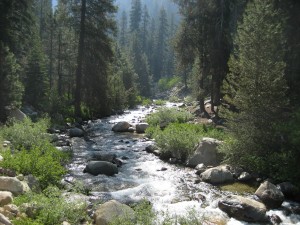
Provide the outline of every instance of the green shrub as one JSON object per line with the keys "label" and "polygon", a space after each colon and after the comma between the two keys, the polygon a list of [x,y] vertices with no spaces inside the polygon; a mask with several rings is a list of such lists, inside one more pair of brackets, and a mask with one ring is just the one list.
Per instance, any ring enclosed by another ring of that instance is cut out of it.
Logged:
{"label": "green shrub", "polygon": [[48,118],[40,119],[38,122],[34,123],[28,118],[27,118],[22,121],[13,121],[11,125],[2,127],[0,134],[5,140],[10,140],[14,148],[20,149],[22,148],[29,149],[33,146],[40,146],[44,144],[45,142],[49,140],[49,136],[46,132],[46,131],[50,124],[50,120]]}
{"label": "green shrub", "polygon": [[158,87],[160,91],[164,91],[169,90],[177,85],[181,82],[181,78],[177,76],[173,76],[175,77],[167,78],[165,77],[160,79],[158,82]]}
{"label": "green shrub", "polygon": [[189,155],[191,155],[194,151],[195,145],[204,137],[208,137],[215,138],[219,140],[223,140],[227,138],[227,135],[221,130],[219,130],[211,126],[193,124],[179,123],[171,123],[163,130],[160,129],[159,126],[154,127],[154,126],[149,127],[146,131],[147,136],[155,139],[157,145],[161,148],[161,152],[164,158],[174,157],[185,161]]}
{"label": "green shrub", "polygon": [[186,124],[172,123],[163,130],[164,131],[158,130],[156,131],[153,136],[158,146],[162,149],[162,153],[166,158],[173,157],[178,158],[176,159],[186,160],[189,155],[192,154],[195,146],[199,141],[201,136],[201,130],[202,132],[201,126],[192,124]]}
{"label": "green shrub", "polygon": [[44,188],[51,184],[55,185],[59,183],[62,177],[66,172],[66,171],[62,165],[63,162],[67,160],[67,154],[63,153],[58,150],[48,142],[44,142],[44,144],[40,146],[34,146],[29,150],[25,149],[17,150],[13,153],[8,150],[2,152],[3,160],[0,164],[1,167],[12,169],[16,171],[25,175],[31,174],[35,176],[39,181],[42,188]]}
{"label": "green shrub", "polygon": [[165,100],[157,99],[159,100],[155,100],[154,103],[159,106],[162,106],[166,104],[166,101]]}
{"label": "green shrub", "polygon": [[150,115],[146,118],[146,119],[150,126],[164,125],[165,126],[169,124],[170,123],[184,123],[193,119],[193,115],[189,112],[184,110],[181,110],[173,108],[169,108],[163,107],[164,108],[160,108],[157,112]]}
{"label": "green shrub", "polygon": [[57,187],[51,186],[46,189],[40,194],[32,193],[28,193],[24,195],[15,198],[13,203],[19,206],[25,203],[34,204],[36,209],[37,209],[35,213],[34,218],[27,218],[17,219],[13,221],[13,224],[18,225],[30,224],[31,225],[57,225],[62,224],[63,221],[67,221],[72,224],[81,224],[82,220],[87,220],[86,207],[87,209],[86,203],[81,201],[75,202],[68,202],[62,197],[62,193]]}

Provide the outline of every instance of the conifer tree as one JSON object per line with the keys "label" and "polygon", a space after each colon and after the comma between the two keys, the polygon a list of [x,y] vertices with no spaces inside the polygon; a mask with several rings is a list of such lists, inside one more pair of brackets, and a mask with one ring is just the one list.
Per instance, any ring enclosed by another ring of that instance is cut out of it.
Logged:
{"label": "conifer tree", "polygon": [[248,4],[243,18],[243,22],[238,26],[237,35],[235,39],[235,50],[231,57],[229,65],[230,73],[227,78],[227,86],[225,99],[237,109],[227,113],[226,117],[231,131],[235,140],[230,148],[234,160],[238,159],[239,162],[245,166],[257,169],[262,172],[269,173],[271,168],[268,164],[268,159],[278,147],[278,142],[280,139],[276,134],[276,129],[281,119],[282,112],[287,104],[286,93],[287,87],[284,75],[285,68],[284,57],[284,38],[283,34],[284,18],[280,11],[275,10],[275,0],[254,0]]}

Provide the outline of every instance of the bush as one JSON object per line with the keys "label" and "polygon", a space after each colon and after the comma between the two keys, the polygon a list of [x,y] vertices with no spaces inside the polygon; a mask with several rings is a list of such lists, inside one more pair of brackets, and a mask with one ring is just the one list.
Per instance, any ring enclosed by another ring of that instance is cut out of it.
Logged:
{"label": "bush", "polygon": [[62,193],[57,187],[51,186],[46,189],[40,194],[32,193],[28,193],[24,195],[15,198],[14,203],[19,206],[20,206],[24,203],[34,204],[36,209],[33,218],[23,218],[14,220],[12,224],[19,225],[29,224],[32,225],[47,225],[62,224],[63,221],[67,221],[72,224],[81,224],[82,220],[88,220],[86,212],[87,205],[81,201],[75,202],[68,202],[62,197]]}
{"label": "bush", "polygon": [[165,126],[169,124],[170,123],[184,123],[193,119],[193,115],[189,112],[184,110],[181,110],[173,108],[169,108],[163,107],[164,108],[160,108],[157,112],[150,115],[146,118],[146,119],[150,126],[164,125]]}
{"label": "bush", "polygon": [[46,188],[50,184],[54,185],[59,184],[62,177],[66,172],[66,171],[62,165],[63,162],[67,160],[67,156],[66,153],[63,153],[58,150],[48,142],[44,142],[44,144],[40,146],[34,146],[29,150],[24,148],[19,151],[15,151],[13,154],[8,150],[2,152],[3,160],[0,164],[1,167],[12,169],[16,171],[25,175],[31,174],[35,176],[39,181],[42,188]]}
{"label": "bush", "polygon": [[46,131],[47,129],[50,125],[50,121],[48,118],[40,119],[38,122],[34,123],[28,118],[26,118],[22,121],[11,121],[11,125],[9,126],[5,126],[1,129],[0,134],[5,140],[10,140],[14,148],[20,149],[22,148],[29,149],[33,146],[41,146],[47,141],[49,141],[49,136]]}
{"label": "bush", "polygon": [[159,99],[154,101],[155,105],[161,106],[166,104],[166,101],[164,100]]}
{"label": "bush", "polygon": [[158,82],[158,87],[160,91],[164,91],[169,90],[177,85],[181,82],[181,78],[177,76],[173,76],[175,77],[168,78],[164,77],[166,78],[161,78]]}
{"label": "bush", "polygon": [[224,140],[226,137],[225,133],[221,130],[208,126],[204,125],[188,124],[172,123],[163,130],[161,130],[158,126],[154,127],[150,127],[146,130],[146,134],[150,137],[154,138],[158,146],[162,149],[161,151],[163,158],[167,158],[174,157],[181,160],[185,161],[188,157],[190,155],[194,152],[195,146],[200,141],[202,137],[208,137],[215,138],[219,140]]}

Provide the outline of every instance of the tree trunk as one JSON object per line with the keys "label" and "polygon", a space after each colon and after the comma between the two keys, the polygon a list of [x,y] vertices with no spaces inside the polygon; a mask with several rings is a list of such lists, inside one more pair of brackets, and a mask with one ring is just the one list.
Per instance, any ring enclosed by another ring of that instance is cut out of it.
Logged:
{"label": "tree trunk", "polygon": [[50,59],[49,72],[49,76],[50,90],[52,90],[53,84],[53,28],[54,30],[53,21],[54,23],[53,18],[51,13],[51,22],[50,39]]}
{"label": "tree trunk", "polygon": [[61,56],[61,30],[59,30],[58,39],[58,60],[57,58],[58,62],[57,65],[58,81],[58,95],[61,96],[62,96],[62,81],[61,64],[61,59],[62,61]]}
{"label": "tree trunk", "polygon": [[207,76],[206,59],[204,48],[203,49],[203,54],[202,52],[200,61],[202,65],[201,67],[202,72],[199,79],[199,91],[200,91],[198,100],[199,102],[200,110],[202,114],[203,112],[205,117],[209,117],[209,115],[205,109],[204,100],[204,78]]}
{"label": "tree trunk", "polygon": [[82,72],[84,53],[84,49],[85,29],[86,0],[82,0],[81,11],[80,31],[79,43],[78,48],[77,66],[76,73],[76,78],[75,97],[74,107],[75,109],[75,115],[80,117],[81,115],[81,97],[82,77]]}

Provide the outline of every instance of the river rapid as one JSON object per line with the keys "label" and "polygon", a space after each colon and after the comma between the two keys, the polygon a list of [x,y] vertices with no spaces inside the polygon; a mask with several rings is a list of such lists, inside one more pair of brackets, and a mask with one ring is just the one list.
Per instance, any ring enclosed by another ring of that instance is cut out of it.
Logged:
{"label": "river rapid", "polygon": [[[155,111],[157,107],[139,107],[134,110],[127,111],[123,114],[88,122],[84,127],[87,132],[87,138],[72,138],[73,157],[68,167],[69,172],[65,179],[70,182],[78,181],[81,182],[91,190],[89,198],[90,202],[103,202],[109,200],[114,199],[127,204],[134,203],[146,199],[152,203],[154,209],[162,221],[166,213],[169,217],[184,216],[193,210],[195,215],[207,221],[205,224],[227,224],[231,225],[246,224],[250,224],[230,218],[218,208],[218,200],[224,196],[232,194],[231,192],[221,191],[219,188],[203,182],[198,182],[199,176],[195,174],[196,170],[189,168],[170,164],[161,160],[156,156],[145,151],[145,147],[153,144],[153,140],[148,140],[144,135],[140,135],[133,133],[114,133],[111,129],[114,124],[121,121],[126,121],[134,125],[144,120],[146,115]],[[96,176],[83,172],[88,161],[95,152],[108,153],[116,154],[118,159],[122,160],[123,164],[119,169],[119,173],[113,176],[100,175]],[[300,224],[300,216],[293,214],[287,215],[284,209],[268,211],[268,215],[277,214],[284,221],[280,224]],[[168,102],[167,107],[177,107],[178,104]],[[283,206],[288,208],[294,203],[284,202]]]}

